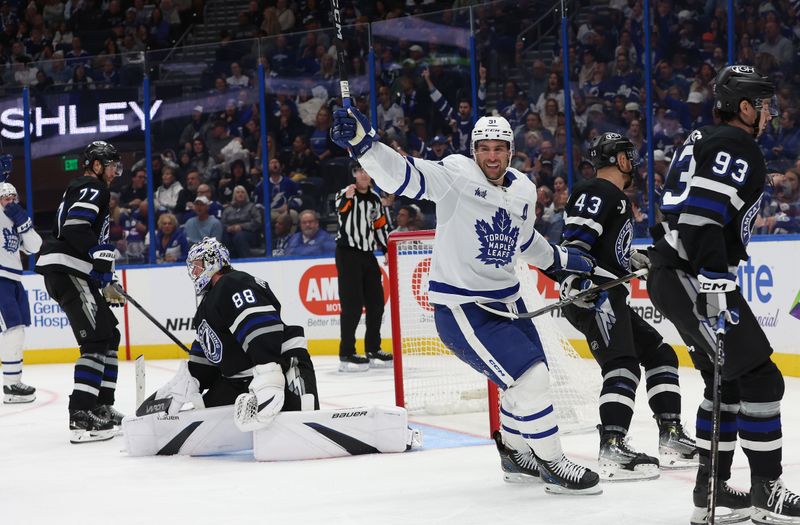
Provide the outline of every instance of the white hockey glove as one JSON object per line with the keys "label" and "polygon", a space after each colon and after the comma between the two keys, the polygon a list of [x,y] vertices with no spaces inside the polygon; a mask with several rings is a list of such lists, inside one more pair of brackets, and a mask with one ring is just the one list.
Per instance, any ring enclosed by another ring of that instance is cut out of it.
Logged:
{"label": "white hockey glove", "polygon": [[141,406],[137,408],[136,415],[139,416],[166,411],[170,415],[176,415],[186,403],[192,403],[195,409],[205,408],[199,388],[199,381],[191,375],[188,369],[188,361],[181,361],[174,377],[143,402]]}
{"label": "white hockey glove", "polygon": [[104,298],[110,307],[122,307],[126,304],[126,300],[125,296],[120,293],[117,287],[120,285],[115,281],[111,281],[113,282],[109,284],[102,289],[102,294]]}
{"label": "white hockey glove", "polygon": [[[560,284],[560,300],[566,300],[570,299],[595,285],[590,279],[576,275],[570,275],[563,280]],[[572,303],[578,307],[586,309],[600,309],[603,302],[607,300],[608,294],[604,290],[598,294],[593,294],[582,299],[576,300]]]}
{"label": "white hockey glove", "polygon": [[250,393],[241,394],[236,398],[234,417],[236,426],[243,432],[249,432],[268,426],[283,407],[284,401],[284,392],[286,380],[280,365],[275,362],[254,366],[254,376],[249,386]]}
{"label": "white hockey glove", "polygon": [[[642,250],[634,249],[631,254],[630,263],[631,261],[631,268],[634,272],[642,269],[646,269],[649,271],[651,265],[646,249]],[[641,278],[647,278],[645,276]]]}
{"label": "white hockey glove", "polygon": [[737,290],[735,274],[714,272],[701,269],[698,276],[699,286],[696,308],[699,315],[707,319],[712,328],[718,331],[724,330],[726,322],[732,325],[739,324],[739,312],[735,305],[735,297]]}

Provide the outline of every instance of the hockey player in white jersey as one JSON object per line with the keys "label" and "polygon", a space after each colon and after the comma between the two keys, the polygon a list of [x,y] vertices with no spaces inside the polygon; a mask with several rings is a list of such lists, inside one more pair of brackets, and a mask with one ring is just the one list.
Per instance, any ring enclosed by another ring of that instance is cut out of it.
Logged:
{"label": "hockey player in white jersey", "polygon": [[[26,292],[21,283],[23,273],[20,252],[31,254],[38,252],[43,240],[33,228],[31,219],[26,211],[17,201],[17,191],[11,183],[0,181],[0,357],[2,361],[4,403],[26,403],[34,401],[36,397],[34,388],[21,382],[25,328],[30,325],[30,309]],[[0,155],[0,180],[5,181],[11,170],[11,155]]]}
{"label": "hockey player in white jersey", "polygon": [[376,134],[363,114],[352,108],[335,111],[331,137],[338,145],[349,149],[380,187],[397,195],[436,202],[437,227],[430,274],[429,299],[435,310],[435,320],[439,337],[452,352],[476,370],[484,374],[505,391],[501,406],[502,436],[496,436],[505,480],[512,481],[543,479],[547,492],[571,494],[597,494],[602,492],[597,474],[567,459],[563,454],[549,388],[549,374],[541,342],[532,320],[512,320],[489,313],[475,303],[483,303],[497,309],[524,311],[525,307],[520,295],[520,283],[515,271],[517,257],[547,271],[590,272],[594,266],[591,257],[571,249],[552,245],[534,230],[536,186],[522,173],[508,166],[513,153],[513,131],[503,117],[481,117],[471,133],[471,149],[474,160],[462,155],[452,155],[440,161],[429,161],[403,156],[376,140]]}

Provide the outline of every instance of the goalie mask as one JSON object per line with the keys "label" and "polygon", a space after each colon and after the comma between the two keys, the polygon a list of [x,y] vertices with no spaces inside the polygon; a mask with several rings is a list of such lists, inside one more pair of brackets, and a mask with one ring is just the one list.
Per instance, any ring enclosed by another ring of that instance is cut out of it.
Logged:
{"label": "goalie mask", "polygon": [[205,237],[203,240],[193,245],[189,251],[187,258],[187,265],[189,274],[194,284],[196,295],[200,296],[206,292],[213,276],[218,272],[224,268],[230,268],[230,255],[228,249],[221,243],[212,237]]}
{"label": "goalie mask", "polygon": [[[637,149],[631,141],[626,137],[617,133],[607,132],[600,135],[594,139],[589,149],[589,154],[590,160],[596,171],[609,166],[615,166],[619,171],[628,176],[630,180],[626,182],[625,187],[629,187],[632,182],[633,172],[641,162]],[[619,165],[618,158],[618,153],[625,153],[626,158],[631,162],[631,169],[625,173]]]}

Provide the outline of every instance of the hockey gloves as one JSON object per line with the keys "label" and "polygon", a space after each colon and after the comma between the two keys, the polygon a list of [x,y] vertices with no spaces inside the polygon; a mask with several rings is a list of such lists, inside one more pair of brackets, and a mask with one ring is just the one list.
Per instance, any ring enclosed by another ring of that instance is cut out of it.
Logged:
{"label": "hockey gloves", "polygon": [[[571,299],[594,286],[593,282],[587,278],[583,278],[577,275],[568,275],[560,284],[560,298],[562,301]],[[574,300],[572,304],[578,307],[586,309],[600,309],[602,305],[608,298],[608,294],[605,290],[599,293],[590,295],[581,299]]]}
{"label": "hockey gloves", "polygon": [[117,281],[113,281],[102,289],[102,294],[106,301],[110,307],[123,307],[126,302],[126,297],[119,292],[117,287],[118,285]]}
{"label": "hockey gloves", "polygon": [[31,220],[24,208],[15,202],[11,202],[3,207],[3,211],[14,224],[20,234],[26,232],[31,228]]}
{"label": "hockey gloves", "polygon": [[554,252],[554,261],[552,265],[546,269],[546,273],[551,273],[561,271],[573,273],[586,274],[591,273],[595,265],[595,261],[593,257],[577,248],[560,246],[555,244],[551,244]]}
{"label": "hockey gloves", "polygon": [[735,305],[737,291],[736,276],[731,273],[714,272],[701,269],[698,276],[699,286],[696,308],[699,315],[706,318],[712,327],[719,330],[727,323],[732,325],[739,324],[739,312]]}
{"label": "hockey gloves", "polygon": [[647,269],[649,272],[651,264],[646,250],[642,250],[634,249],[631,254],[630,262],[631,264],[631,269],[634,271],[645,269]]}
{"label": "hockey gloves", "polygon": [[331,138],[337,145],[349,151],[352,157],[358,158],[371,148],[373,143],[378,139],[375,131],[372,127],[368,119],[359,111],[355,108],[339,109],[334,112],[334,121],[330,132]]}
{"label": "hockey gloves", "polygon": [[90,275],[100,289],[104,289],[108,285],[114,281],[113,264],[115,259],[114,252],[114,247],[110,244],[100,244],[89,250],[89,254],[92,260],[93,268]]}
{"label": "hockey gloves", "polygon": [[253,431],[268,426],[283,407],[284,401],[284,392],[286,381],[284,374],[279,364],[275,362],[254,366],[254,376],[249,386],[250,393],[240,394],[235,401],[234,418],[236,426],[243,432]]}

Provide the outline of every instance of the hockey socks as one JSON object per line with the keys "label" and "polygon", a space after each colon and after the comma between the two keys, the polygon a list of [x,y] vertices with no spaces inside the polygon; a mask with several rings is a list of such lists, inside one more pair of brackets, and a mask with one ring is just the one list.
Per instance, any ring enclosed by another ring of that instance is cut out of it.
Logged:
{"label": "hockey socks", "polygon": [[74,388],[70,397],[69,408],[77,410],[90,410],[95,407],[100,390],[103,382],[105,362],[105,356],[96,354],[84,354],[79,357],[76,363],[74,373]]}

